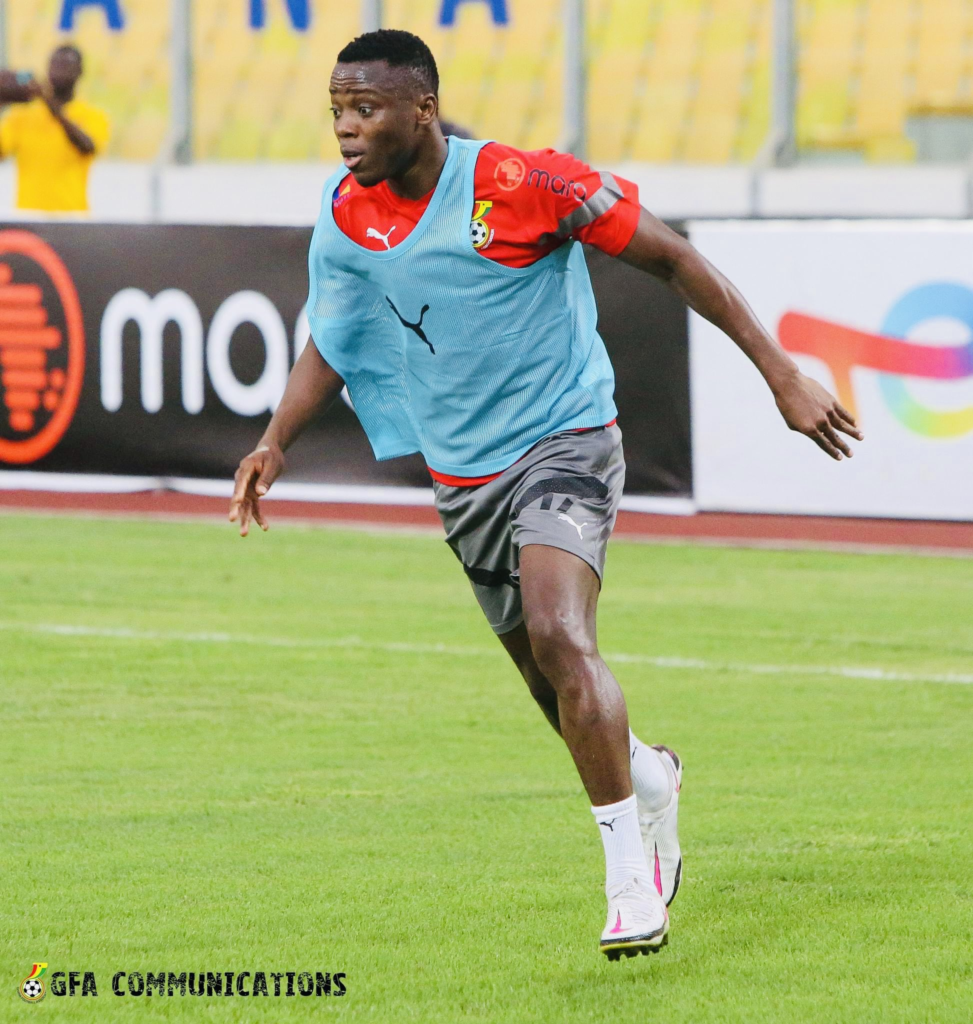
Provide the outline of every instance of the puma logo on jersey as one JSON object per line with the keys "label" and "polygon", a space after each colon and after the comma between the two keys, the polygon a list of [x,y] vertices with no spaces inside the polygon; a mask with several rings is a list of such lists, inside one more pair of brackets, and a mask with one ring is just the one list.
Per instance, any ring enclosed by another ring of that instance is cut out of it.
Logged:
{"label": "puma logo on jersey", "polygon": [[559,513],[558,519],[567,521],[579,532],[579,538],[583,539],[582,531],[585,526],[590,525],[587,521],[579,525],[574,519],[565,513]]}
{"label": "puma logo on jersey", "polygon": [[405,320],[399,312],[390,298],[386,295],[386,299],[391,308],[404,327],[414,332],[429,348],[432,354],[435,354],[435,350],[432,344],[427,337],[422,327],[423,320],[426,313],[430,308],[429,304],[424,305],[421,311],[418,323],[411,323]]}
{"label": "puma logo on jersey", "polygon": [[383,241],[387,250],[391,250],[392,247],[389,240],[391,234],[395,231],[397,226],[393,226],[386,235],[381,234],[377,229],[371,227],[367,228],[366,237],[370,239],[374,239]]}

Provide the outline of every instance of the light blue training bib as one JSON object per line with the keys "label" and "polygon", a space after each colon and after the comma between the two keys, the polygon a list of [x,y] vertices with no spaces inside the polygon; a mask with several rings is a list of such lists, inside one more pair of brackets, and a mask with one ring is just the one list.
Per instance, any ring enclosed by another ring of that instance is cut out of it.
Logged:
{"label": "light blue training bib", "polygon": [[334,221],[332,205],[335,190],[349,172],[344,168],[327,182],[309,253],[310,292],[307,309],[313,339],[322,356],[346,382],[359,418],[379,461],[420,451],[429,466],[440,473],[471,478],[503,471],[542,438],[567,429],[602,426],[616,417],[613,370],[597,328],[597,311],[582,248],[571,240],[529,268],[510,268],[488,259],[475,250],[470,237],[477,155],[486,143],[449,138],[447,161],[427,211],[407,239],[388,251],[370,251],[348,238]]}

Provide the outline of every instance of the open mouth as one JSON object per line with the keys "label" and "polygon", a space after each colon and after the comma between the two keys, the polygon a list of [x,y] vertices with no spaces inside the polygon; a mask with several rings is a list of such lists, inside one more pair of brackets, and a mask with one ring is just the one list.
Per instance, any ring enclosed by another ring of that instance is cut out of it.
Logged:
{"label": "open mouth", "polygon": [[359,165],[363,158],[364,154],[360,153],[356,153],[352,154],[343,154],[343,161],[346,167],[353,170],[355,168]]}

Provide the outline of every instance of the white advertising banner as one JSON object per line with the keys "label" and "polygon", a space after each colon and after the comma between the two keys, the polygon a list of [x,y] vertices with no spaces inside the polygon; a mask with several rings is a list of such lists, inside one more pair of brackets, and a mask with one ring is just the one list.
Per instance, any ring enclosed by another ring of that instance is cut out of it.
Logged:
{"label": "white advertising banner", "polygon": [[691,314],[690,347],[694,494],[699,508],[711,510],[973,520],[973,224],[932,222],[697,222],[690,225],[691,242],[738,286],[765,326],[795,358],[802,370],[825,384],[857,418],[866,440],[852,443],[854,459],[834,462],[806,438],[787,430],[759,373],[728,338],[699,316]]}

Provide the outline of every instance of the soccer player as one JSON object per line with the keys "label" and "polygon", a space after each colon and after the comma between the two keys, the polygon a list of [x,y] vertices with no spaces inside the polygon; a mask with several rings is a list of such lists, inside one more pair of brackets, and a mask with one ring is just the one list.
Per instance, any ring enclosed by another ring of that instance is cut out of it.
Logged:
{"label": "soccer player", "polygon": [[109,134],[109,120],[102,111],[75,96],[76,87],[84,69],[81,52],[73,45],[62,45],[52,52],[48,68],[49,87],[45,89],[32,80],[26,83],[26,102],[10,109],[0,123],[0,157],[14,157],[17,164],[17,209],[58,213],[80,213],[88,211],[87,184],[91,164],[107,145]]}
{"label": "soccer player", "polygon": [[553,151],[522,152],[505,145],[443,138],[438,117],[438,72],[429,47],[410,33],[385,30],[361,36],[342,50],[330,81],[334,126],[346,167],[327,182],[309,253],[311,340],[294,366],[284,396],[257,448],[240,463],[229,514],[245,537],[251,521],[268,528],[259,501],[284,470],[284,450],[346,386],[379,460],[421,451],[429,468],[447,541],[461,563],[487,619],[525,679],[531,694],[568,747],[586,790],[604,846],[608,915],[600,947],[611,958],[658,950],[668,940],[668,906],[678,891],[682,867],[676,820],[683,765],[672,749],[644,744],[630,731],[623,692],[597,650],[595,621],[607,545],[621,496],[625,467],[613,396],[613,371],[597,328],[595,303],[580,242],[587,242],[669,283],[694,309],[717,325],[748,355],[769,383],[787,426],[804,433],[836,460],[852,454],[841,433],[861,440],[853,419],[820,384],[804,376],[757,320],[738,292],[683,239],[639,206],[636,186]]}

